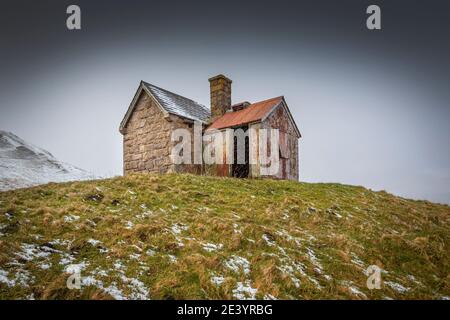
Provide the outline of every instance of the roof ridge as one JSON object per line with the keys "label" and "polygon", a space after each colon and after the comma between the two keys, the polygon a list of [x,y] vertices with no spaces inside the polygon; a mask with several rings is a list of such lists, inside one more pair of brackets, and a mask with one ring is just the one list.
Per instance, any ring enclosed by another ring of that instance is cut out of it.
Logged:
{"label": "roof ridge", "polygon": [[279,99],[283,99],[284,97],[282,94],[281,96],[277,96],[272,98],[270,98],[263,100],[251,103],[250,105],[254,105],[255,104],[267,102],[273,100]]}
{"label": "roof ridge", "polygon": [[152,87],[154,87],[160,90],[162,90],[173,95],[177,96],[195,103],[196,104],[201,106],[208,110],[209,110],[209,108],[202,104],[197,102],[197,101],[191,99],[181,95],[168,90],[150,83],[142,80],[143,83]]}

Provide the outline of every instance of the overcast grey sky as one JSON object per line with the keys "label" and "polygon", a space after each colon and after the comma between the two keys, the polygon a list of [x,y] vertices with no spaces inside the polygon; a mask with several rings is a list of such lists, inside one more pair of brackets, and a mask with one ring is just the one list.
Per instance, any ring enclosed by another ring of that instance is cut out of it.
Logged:
{"label": "overcast grey sky", "polygon": [[[245,100],[254,102],[283,94],[304,137],[300,141],[300,180],[311,182],[336,182],[361,185],[377,190],[382,189],[407,197],[450,203],[450,153],[449,148],[450,92],[450,43],[450,8],[446,1],[315,1],[219,1],[160,1],[3,1],[0,16],[0,129],[11,131],[28,141],[48,150],[58,158],[100,175],[117,175],[122,173],[122,142],[118,127],[140,81],[144,80],[209,106],[209,77],[222,72],[233,80],[232,99],[234,103]],[[65,26],[66,6],[77,3],[82,9],[82,31],[68,31]],[[378,4],[382,11],[382,31],[370,31],[365,28],[366,9],[369,4]]]}

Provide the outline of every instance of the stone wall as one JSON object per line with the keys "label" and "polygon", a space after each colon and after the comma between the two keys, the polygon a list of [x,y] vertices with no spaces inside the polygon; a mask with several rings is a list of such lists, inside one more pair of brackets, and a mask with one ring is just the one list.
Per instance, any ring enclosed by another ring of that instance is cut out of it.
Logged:
{"label": "stone wall", "polygon": [[[261,127],[268,129],[270,128],[279,129],[280,141],[280,163],[279,173],[275,177],[280,179],[299,180],[299,160],[298,137],[294,125],[290,120],[289,116],[285,108],[280,106],[263,122]],[[268,145],[268,150],[270,150],[270,142]]]}
{"label": "stone wall", "polygon": [[142,92],[136,103],[135,108],[124,130],[123,139],[124,174],[136,172],[151,172],[155,173],[178,172],[183,172],[200,173],[202,166],[190,165],[173,165],[170,155],[174,144],[171,140],[171,135],[172,131],[178,128],[184,128],[193,132],[193,127],[190,122],[178,116],[165,114],[152,98],[146,92]]}

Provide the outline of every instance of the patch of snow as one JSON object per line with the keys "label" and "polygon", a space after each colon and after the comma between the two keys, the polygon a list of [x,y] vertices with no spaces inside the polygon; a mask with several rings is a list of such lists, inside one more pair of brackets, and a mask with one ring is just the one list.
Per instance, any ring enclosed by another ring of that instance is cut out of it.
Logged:
{"label": "patch of snow", "polygon": [[167,256],[172,263],[175,263],[177,261],[177,257],[173,255],[169,254]]}
{"label": "patch of snow", "polygon": [[126,300],[126,298],[121,290],[117,288],[117,286],[115,282],[113,282],[110,286],[102,288],[105,292],[112,296],[115,300]]}
{"label": "patch of snow", "polygon": [[283,265],[277,267],[281,272],[289,276],[289,277],[293,283],[296,288],[299,288],[301,284],[300,280],[294,275],[294,270],[292,266],[288,265]]}
{"label": "patch of snow", "polygon": [[113,266],[115,269],[116,270],[120,272],[120,273],[124,273],[124,272],[126,268],[124,264],[120,260],[116,260],[113,264]]}
{"label": "patch of snow", "polygon": [[352,251],[351,255],[352,257],[351,262],[360,267],[363,268],[365,267],[365,263],[354,253]]}
{"label": "patch of snow", "polygon": [[63,217],[64,222],[66,222],[70,223],[76,221],[80,219],[80,216],[74,215],[70,214],[72,215],[67,215]]}
{"label": "patch of snow", "polygon": [[136,218],[140,219],[144,219],[149,217],[153,215],[154,214],[153,211],[148,210],[136,215]]}
{"label": "patch of snow", "polygon": [[50,268],[52,264],[50,263],[43,263],[39,265],[40,268],[44,270],[46,270]]}
{"label": "patch of snow", "polygon": [[87,240],[87,243],[89,243],[93,246],[95,246],[100,243],[101,243],[101,241],[94,239],[90,238],[92,239]]}
{"label": "patch of snow", "polygon": [[43,251],[35,245],[33,244],[29,244],[23,243],[21,246],[22,251],[15,254],[18,256],[23,259],[27,261],[31,261],[34,259],[44,258],[48,257],[51,253],[47,251]]}
{"label": "patch of snow", "polygon": [[34,283],[34,278],[28,270],[19,269],[15,275],[15,283],[23,287],[29,287],[29,286],[30,283]]}
{"label": "patch of snow", "polygon": [[262,239],[264,239],[267,244],[267,245],[272,246],[276,245],[275,244],[275,242],[268,237],[268,235],[264,233],[262,237]]}
{"label": "patch of snow", "polygon": [[211,252],[219,250],[223,248],[223,244],[218,244],[218,245],[211,243],[205,243],[203,244],[202,245],[203,249],[208,252]]}
{"label": "patch of snow", "polygon": [[237,282],[237,287],[232,291],[233,297],[234,297],[239,300],[255,300],[256,298],[257,289],[252,287],[250,281],[246,280],[248,281],[242,282]]}
{"label": "patch of snow", "polygon": [[225,278],[222,276],[214,276],[211,278],[211,282],[216,285],[219,286],[224,282]]}
{"label": "patch of snow", "polygon": [[64,254],[62,258],[60,260],[59,264],[61,265],[65,265],[69,264],[75,260],[75,258],[69,254],[65,253],[67,254]]}
{"label": "patch of snow", "polygon": [[79,273],[86,268],[89,264],[83,261],[83,262],[76,264],[72,264],[68,265],[64,268],[64,272],[72,274],[77,273]]}
{"label": "patch of snow", "polygon": [[5,284],[9,287],[15,286],[15,281],[8,278],[8,274],[9,274],[7,271],[0,269],[0,283],[4,283]]}
{"label": "patch of snow", "polygon": [[355,295],[359,296],[365,299],[367,299],[367,295],[362,292],[361,292],[359,288],[355,287],[352,281],[342,281],[341,283],[342,285],[347,287],[352,294]]}
{"label": "patch of snow", "polygon": [[278,300],[277,298],[270,294],[265,294],[263,298],[265,300]]}
{"label": "patch of snow", "polygon": [[405,293],[409,291],[411,289],[406,287],[398,283],[391,281],[384,281],[384,283],[394,290],[400,293]]}
{"label": "patch of snow", "polygon": [[130,259],[135,260],[139,260],[141,256],[142,255],[138,254],[134,253],[135,254],[130,254],[129,257]]}
{"label": "patch of snow", "polygon": [[125,228],[129,230],[131,230],[134,226],[133,222],[129,221],[127,221],[125,225]]}
{"label": "patch of snow", "polygon": [[250,264],[248,260],[242,257],[234,255],[232,255],[229,259],[224,262],[225,267],[237,273],[242,269],[243,273],[246,274],[250,273]]}
{"label": "patch of snow", "polygon": [[188,229],[188,227],[184,225],[177,223],[178,224],[173,224],[171,227],[171,229],[173,233],[178,235],[179,234],[183,231]]}
{"label": "patch of snow", "polygon": [[315,253],[311,248],[307,247],[306,247],[308,258],[309,256],[309,259],[314,266],[320,269],[322,269],[322,267],[318,259],[315,254]]}

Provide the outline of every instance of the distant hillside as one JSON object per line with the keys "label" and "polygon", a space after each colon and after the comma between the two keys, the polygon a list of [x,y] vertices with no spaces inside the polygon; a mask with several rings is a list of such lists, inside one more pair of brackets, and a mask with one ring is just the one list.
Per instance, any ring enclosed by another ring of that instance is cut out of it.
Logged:
{"label": "distant hillside", "polygon": [[52,182],[59,182],[80,180],[93,179],[94,176],[85,171],[63,162],[57,160],[49,152],[31,145],[10,132],[0,131],[0,191],[27,187]]}
{"label": "distant hillside", "polygon": [[[0,193],[0,299],[246,299],[450,299],[450,207],[422,201],[407,200],[382,192],[373,192],[361,187],[333,184],[313,184],[284,181],[239,179],[170,174],[166,175],[137,175],[97,181],[54,184]],[[381,290],[368,290],[366,270],[370,264],[383,268]],[[81,290],[66,288],[66,278],[77,269],[81,272]]]}

